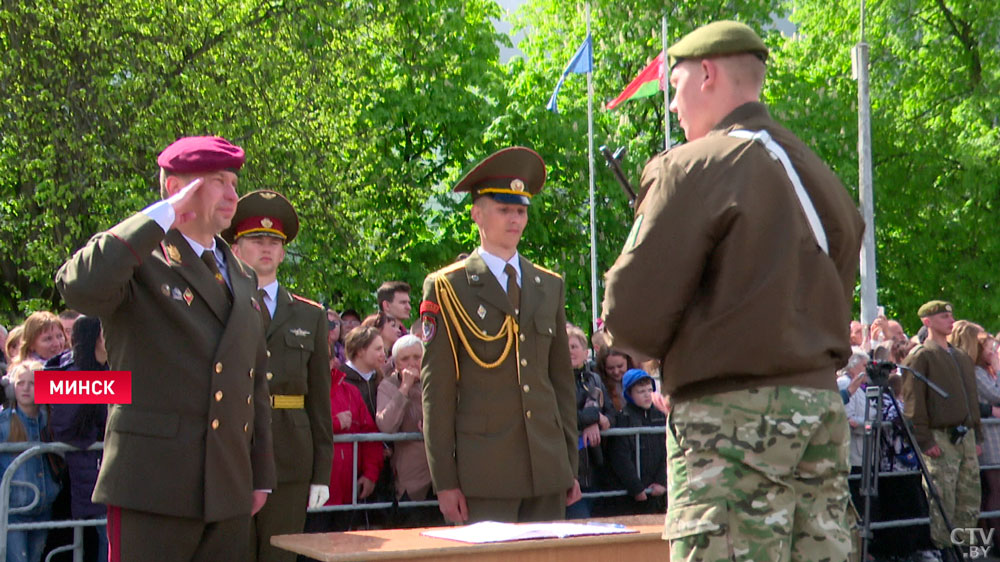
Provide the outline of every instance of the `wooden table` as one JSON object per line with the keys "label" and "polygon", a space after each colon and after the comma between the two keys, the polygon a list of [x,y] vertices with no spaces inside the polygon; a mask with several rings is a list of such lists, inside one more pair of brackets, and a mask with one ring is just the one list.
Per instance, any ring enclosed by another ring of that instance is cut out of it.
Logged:
{"label": "wooden table", "polygon": [[426,529],[401,529],[284,535],[272,536],[271,543],[276,547],[305,555],[323,562],[429,560],[492,562],[554,562],[561,561],[586,562],[597,560],[601,562],[642,562],[668,559],[668,545],[662,538],[664,515],[644,515],[594,519],[592,521],[623,524],[638,533],[518,541],[502,543],[470,544],[423,536],[419,533]]}

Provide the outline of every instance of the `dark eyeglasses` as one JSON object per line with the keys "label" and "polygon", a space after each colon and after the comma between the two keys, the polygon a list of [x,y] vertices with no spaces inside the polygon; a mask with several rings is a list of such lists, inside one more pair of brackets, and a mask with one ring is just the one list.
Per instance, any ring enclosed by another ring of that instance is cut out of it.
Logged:
{"label": "dark eyeglasses", "polygon": [[331,329],[339,327],[341,324],[341,322],[336,320],[328,320],[328,327]]}

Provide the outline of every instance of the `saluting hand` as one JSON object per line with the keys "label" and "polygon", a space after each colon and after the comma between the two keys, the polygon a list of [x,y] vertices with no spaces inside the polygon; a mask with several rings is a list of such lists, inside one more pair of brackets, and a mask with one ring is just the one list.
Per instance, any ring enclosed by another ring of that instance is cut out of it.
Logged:
{"label": "saluting hand", "polygon": [[175,219],[172,228],[193,220],[197,215],[193,202],[198,189],[203,183],[203,178],[198,177],[182,188],[176,193],[168,198],[167,201],[173,207],[175,214]]}

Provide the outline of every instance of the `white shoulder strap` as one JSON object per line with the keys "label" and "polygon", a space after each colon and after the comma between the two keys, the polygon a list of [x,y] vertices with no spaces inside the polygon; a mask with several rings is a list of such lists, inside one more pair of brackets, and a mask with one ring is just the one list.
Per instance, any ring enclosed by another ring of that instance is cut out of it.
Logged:
{"label": "white shoulder strap", "polygon": [[772,158],[780,162],[784,168],[788,177],[793,185],[796,194],[819,246],[825,253],[829,255],[828,241],[824,229],[813,204],[787,154],[781,146],[771,138],[767,131],[732,130],[728,136],[752,140],[761,143],[768,152]]}

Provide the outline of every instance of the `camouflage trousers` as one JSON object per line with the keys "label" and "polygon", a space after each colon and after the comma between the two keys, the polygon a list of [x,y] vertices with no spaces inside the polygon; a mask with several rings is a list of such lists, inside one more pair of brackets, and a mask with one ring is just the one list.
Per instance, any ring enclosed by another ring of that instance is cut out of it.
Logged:
{"label": "camouflage trousers", "polygon": [[[960,445],[951,444],[949,431],[932,429],[931,433],[942,454],[936,458],[923,455],[929,473],[936,487],[944,509],[953,527],[964,529],[977,527],[981,498],[981,489],[978,458],[975,449],[975,432],[970,432]],[[940,512],[931,498],[925,482],[924,487],[927,494],[930,517],[931,537],[937,548],[947,548],[953,544]]]}
{"label": "camouflage trousers", "polygon": [[669,495],[664,536],[670,543],[671,562],[756,561],[760,562],[819,561],[841,562],[847,559],[853,549],[848,512],[849,494],[847,485],[849,429],[842,400],[838,392],[800,387],[769,387],[723,393],[675,404],[668,418],[667,437]]}

